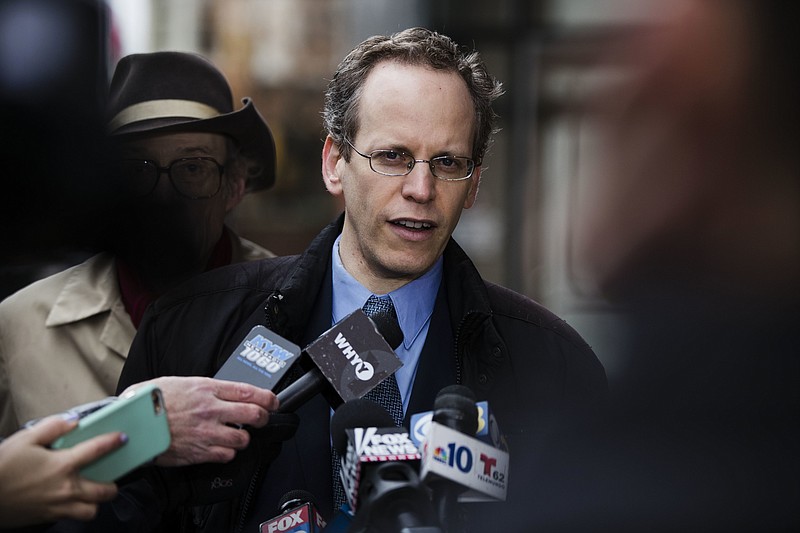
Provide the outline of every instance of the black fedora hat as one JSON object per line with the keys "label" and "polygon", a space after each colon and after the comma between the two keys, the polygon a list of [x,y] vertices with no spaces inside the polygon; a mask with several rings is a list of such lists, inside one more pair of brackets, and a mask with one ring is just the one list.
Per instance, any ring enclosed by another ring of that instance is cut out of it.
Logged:
{"label": "black fedora hat", "polygon": [[123,140],[155,133],[182,132],[201,132],[225,134],[237,141],[241,153],[250,164],[247,169],[247,192],[271,187],[275,182],[276,166],[275,142],[268,125],[249,98],[242,98],[243,108],[234,111],[232,95],[228,82],[219,70],[207,59],[197,54],[181,52],[164,51],[160,52],[128,55],[120,59],[111,81],[107,109],[107,129],[112,139]]}

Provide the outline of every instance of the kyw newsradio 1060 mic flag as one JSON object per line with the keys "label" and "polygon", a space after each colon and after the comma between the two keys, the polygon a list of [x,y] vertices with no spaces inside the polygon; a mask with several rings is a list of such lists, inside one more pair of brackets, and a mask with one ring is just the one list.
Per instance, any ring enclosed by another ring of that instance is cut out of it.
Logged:
{"label": "kyw newsradio 1060 mic flag", "polygon": [[298,358],[301,353],[300,347],[273,332],[261,325],[256,325],[246,336],[219,370],[214,377],[225,380],[248,383],[266,389],[272,390]]}

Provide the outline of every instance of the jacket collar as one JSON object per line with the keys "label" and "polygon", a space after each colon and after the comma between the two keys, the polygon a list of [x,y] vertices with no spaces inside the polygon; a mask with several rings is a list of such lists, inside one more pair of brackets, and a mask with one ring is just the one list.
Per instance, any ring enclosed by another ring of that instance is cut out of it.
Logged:
{"label": "jacket collar", "polygon": [[[274,304],[278,306],[267,313],[278,321],[275,325],[281,324],[291,328],[303,327],[308,318],[304,302],[314,301],[321,285],[323,278],[328,272],[328,263],[335,240],[341,232],[344,224],[344,213],[323,229],[299,258],[294,269],[277,294],[273,294],[268,308]],[[444,253],[444,277],[449,286],[456,290],[450,290],[449,303],[452,310],[460,311],[452,313],[454,321],[454,332],[464,318],[463,314],[471,315],[473,320],[481,320],[491,315],[487,290],[474,265],[462,248],[451,238],[446,246]],[[285,298],[285,303],[278,305]]]}
{"label": "jacket collar", "polygon": [[104,314],[107,317],[103,320],[98,339],[101,343],[121,356],[126,357],[135,332],[133,324],[123,305],[118,284],[114,259],[111,254],[101,253],[74,267],[68,274],[66,281],[45,321],[46,327],[54,327],[72,324]]}
{"label": "jacket collar", "polygon": [[329,224],[317,235],[297,261],[281,287],[270,295],[265,306],[267,327],[280,332],[289,339],[297,339],[302,338],[314,306],[309,303],[316,301],[319,291],[328,272],[328,265],[332,248],[337,236],[342,232],[345,214],[341,214],[336,220]]}
{"label": "jacket collar", "polygon": [[472,262],[462,248],[451,238],[444,251],[444,280],[447,285],[447,296],[450,313],[451,326],[454,336],[453,342],[457,361],[456,376],[457,382],[472,388],[478,397],[486,397],[491,388],[497,374],[507,357],[507,348],[499,333],[494,326],[492,305],[487,286]]}
{"label": "jacket collar", "polygon": [[102,253],[92,257],[73,268],[46,319],[46,327],[53,327],[73,323],[111,310],[115,303],[120,297],[113,256],[107,253]]}
{"label": "jacket collar", "polygon": [[[462,248],[451,238],[445,248],[443,280],[446,284],[451,326],[454,333],[455,353],[459,360],[457,375],[458,381],[472,387],[479,393],[489,388],[507,350],[491,319],[492,311],[487,287],[474,265]],[[298,339],[303,336],[314,306],[307,304],[316,300],[325,277],[329,273],[328,264],[333,244],[343,228],[344,218],[343,214],[322,230],[298,259],[295,267],[281,288],[270,296],[265,308],[268,324],[271,329],[275,328],[288,338]]]}
{"label": "jacket collar", "polygon": [[[473,263],[461,247],[451,238],[446,246],[443,254],[444,260],[444,274],[449,287],[453,288],[449,291],[449,302],[452,309],[459,309],[460,313],[451,313],[460,320],[474,317],[469,320],[482,320],[492,315],[487,288],[484,282]],[[454,324],[454,331],[456,328],[458,324]]]}

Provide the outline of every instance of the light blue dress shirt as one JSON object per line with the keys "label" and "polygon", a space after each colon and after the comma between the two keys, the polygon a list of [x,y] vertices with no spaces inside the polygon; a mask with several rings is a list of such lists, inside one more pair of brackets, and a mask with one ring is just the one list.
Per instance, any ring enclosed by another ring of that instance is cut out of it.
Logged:
{"label": "light blue dress shirt", "polygon": [[[426,339],[437,294],[442,278],[443,260],[441,256],[430,270],[420,277],[393,291],[388,294],[394,305],[404,337],[402,344],[394,351],[404,365],[396,372],[396,378],[403,402],[404,413],[407,411],[421,352]],[[373,294],[345,270],[339,255],[340,235],[334,243],[332,254],[332,326],[352,312],[363,307],[369,297]]]}

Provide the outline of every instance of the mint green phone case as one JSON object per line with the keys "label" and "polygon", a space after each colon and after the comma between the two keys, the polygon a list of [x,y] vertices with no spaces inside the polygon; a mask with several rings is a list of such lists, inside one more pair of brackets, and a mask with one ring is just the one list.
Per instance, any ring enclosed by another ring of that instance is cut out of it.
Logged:
{"label": "mint green phone case", "polygon": [[81,419],[77,427],[54,442],[51,447],[55,449],[68,448],[93,437],[106,433],[118,431],[125,433],[129,440],[124,445],[83,468],[80,473],[84,478],[104,482],[113,481],[154,458],[168,448],[170,443],[170,435],[165,407],[160,389],[151,384],[139,388]]}

